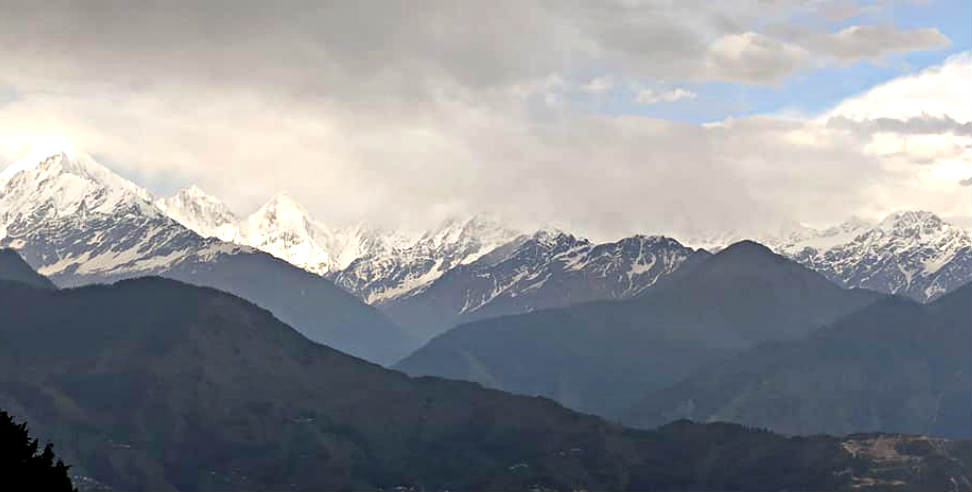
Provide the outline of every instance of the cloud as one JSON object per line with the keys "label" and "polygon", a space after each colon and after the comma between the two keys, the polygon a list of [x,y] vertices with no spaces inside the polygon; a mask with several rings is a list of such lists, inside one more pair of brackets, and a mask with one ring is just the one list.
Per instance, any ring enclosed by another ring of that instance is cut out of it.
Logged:
{"label": "cloud", "polygon": [[972,122],[960,123],[947,116],[938,116],[923,115],[902,119],[883,117],[871,119],[855,120],[842,116],[834,116],[827,120],[827,125],[833,128],[844,129],[860,132],[867,135],[883,132],[888,132],[906,135],[935,134],[950,134],[962,136],[967,136],[972,133]]}
{"label": "cloud", "polygon": [[704,73],[715,78],[750,83],[776,83],[787,77],[806,64],[810,57],[809,53],[801,47],[779,41],[759,33],[749,32],[728,35],[715,40],[708,48]]}
{"label": "cloud", "polygon": [[[935,143],[940,134],[894,134],[912,127],[967,123],[967,76],[950,65],[890,83],[850,99],[816,121],[753,117],[703,126],[635,116],[593,114],[570,103],[577,90],[610,91],[633,83],[672,88],[690,81],[723,80],[757,84],[776,83],[797,72],[838,58],[800,37],[771,32],[767,23],[794,24],[794,16],[823,15],[796,1],[685,2],[423,2],[421,10],[412,2],[289,2],[286,9],[268,2],[2,2],[0,46],[17,47],[0,52],[0,79],[0,161],[17,158],[33,135],[61,135],[159,194],[193,182],[225,199],[239,213],[247,213],[277,191],[288,190],[324,222],[339,224],[363,220],[389,226],[426,227],[450,214],[497,213],[527,227],[555,221],[596,237],[717,227],[752,227],[793,218],[817,222],[843,219],[850,212],[872,217],[897,208],[926,208],[950,215],[967,215],[968,188],[954,185],[969,174],[952,140]],[[647,95],[659,102],[691,98],[684,88]],[[835,116],[852,120],[867,132],[826,124]]]}
{"label": "cloud", "polygon": [[637,102],[643,104],[654,104],[662,102],[673,102],[684,99],[695,99],[698,95],[694,92],[680,88],[675,88],[671,90],[661,92],[657,92],[651,89],[643,89],[639,90],[636,96]]}
{"label": "cloud", "polygon": [[607,76],[603,76],[592,79],[581,87],[581,91],[592,93],[601,93],[609,91],[613,89],[615,85],[611,77]]}
{"label": "cloud", "polygon": [[864,25],[855,25],[843,29],[835,33],[811,36],[802,44],[808,50],[844,61],[879,58],[887,53],[937,49],[949,46],[951,41],[936,28],[926,28],[905,30],[890,26]]}
{"label": "cloud", "polygon": [[17,77],[29,81],[59,77],[64,83],[57,89],[70,91],[72,79],[136,89],[167,83],[256,87],[302,97],[337,97],[374,102],[401,95],[413,100],[438,97],[453,87],[490,90],[521,84],[556,73],[574,78],[597,66],[600,73],[621,72],[634,78],[736,81],[761,84],[776,83],[801,68],[814,68],[821,57],[845,60],[870,59],[884,53],[941,46],[947,39],[934,28],[905,30],[887,26],[855,26],[832,34],[811,32],[799,39],[772,36],[768,25],[817,25],[852,7],[839,2],[819,2],[742,0],[729,4],[696,0],[669,2],[592,1],[584,3],[501,0],[463,4],[441,0],[424,1],[420,8],[406,0],[348,2],[297,0],[282,5],[253,0],[143,2],[103,1],[94,6],[73,2],[36,0],[31,2],[4,1],[0,25],[0,44],[18,49],[5,50],[4,59],[17,63]]}
{"label": "cloud", "polygon": [[707,49],[704,67],[698,77],[702,79],[711,78],[756,84],[767,84],[778,83],[801,69],[823,66],[832,60],[843,62],[874,60],[891,53],[944,48],[950,44],[950,40],[935,28],[905,30],[889,26],[858,25],[845,28],[835,33],[817,33],[801,36],[789,41],[777,39],[758,32],[750,31],[725,35],[712,42]]}
{"label": "cloud", "polygon": [[946,117],[963,124],[972,121],[972,103],[969,92],[969,75],[972,70],[972,53],[964,52],[950,57],[942,64],[924,70],[916,74],[901,77],[875,87],[857,96],[848,99],[835,106],[826,116],[841,116],[855,120],[882,118],[906,119],[916,117]]}

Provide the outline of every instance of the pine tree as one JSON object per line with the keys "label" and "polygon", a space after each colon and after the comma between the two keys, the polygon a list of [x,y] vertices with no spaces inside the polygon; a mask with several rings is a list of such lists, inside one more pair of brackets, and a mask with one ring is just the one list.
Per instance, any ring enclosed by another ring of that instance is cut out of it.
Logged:
{"label": "pine tree", "polygon": [[48,443],[38,454],[39,445],[38,440],[30,438],[26,422],[18,424],[14,422],[14,418],[4,411],[0,410],[0,488],[7,490],[75,491],[67,472],[69,467],[55,457],[52,444]]}

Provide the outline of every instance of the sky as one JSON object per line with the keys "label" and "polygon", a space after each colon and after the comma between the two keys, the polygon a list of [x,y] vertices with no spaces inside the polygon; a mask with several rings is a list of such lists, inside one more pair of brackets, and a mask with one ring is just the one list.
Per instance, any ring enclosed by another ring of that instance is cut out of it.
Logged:
{"label": "sky", "polygon": [[756,233],[794,221],[821,227],[854,216],[873,220],[899,209],[926,209],[951,218],[972,216],[972,48],[969,1],[735,0],[497,1],[265,2],[249,1],[61,2],[0,0],[0,166],[52,141],[65,141],[162,197],[194,183],[244,215],[280,191],[289,193],[322,222],[338,226],[362,221],[385,227],[421,230],[449,217],[479,213],[500,217],[517,227],[559,226],[598,239],[636,233],[687,235],[727,229]]}

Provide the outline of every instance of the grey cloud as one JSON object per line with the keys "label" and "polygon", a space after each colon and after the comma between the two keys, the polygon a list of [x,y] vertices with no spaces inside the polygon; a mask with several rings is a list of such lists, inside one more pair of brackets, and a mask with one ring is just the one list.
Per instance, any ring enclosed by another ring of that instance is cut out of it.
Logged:
{"label": "grey cloud", "polygon": [[815,35],[803,40],[801,44],[811,51],[845,61],[877,58],[891,52],[899,52],[936,49],[947,47],[950,43],[949,39],[936,28],[900,29],[892,26],[862,25],[849,27],[835,33]]}
{"label": "grey cloud", "polygon": [[[842,59],[868,57],[889,50],[919,49],[941,42],[942,35],[933,29],[902,31],[887,27],[866,26],[807,39],[805,48],[765,34],[750,35],[767,20],[787,25],[793,15],[830,16],[828,1],[809,9],[800,1],[741,0],[730,5],[693,0],[672,3],[613,1],[565,2],[499,0],[490,2],[410,1],[216,1],[99,1],[93,2],[0,0],[0,46],[7,47],[1,61],[17,64],[20,78],[41,79],[55,74],[65,81],[91,81],[136,89],[167,82],[185,85],[216,84],[274,90],[303,98],[340,98],[350,101],[393,102],[435,99],[456,88],[478,90],[506,88],[557,73],[570,77],[595,69],[624,72],[625,77],[739,81],[749,83],[774,83],[813,61],[798,52],[803,49]],[[734,53],[723,50],[727,41],[735,40],[742,50]]]}
{"label": "grey cloud", "polygon": [[827,124],[831,128],[855,131],[867,135],[879,132],[890,132],[907,135],[912,134],[938,134],[949,133],[955,135],[972,135],[972,122],[960,123],[947,116],[939,117],[926,115],[919,117],[914,117],[906,119],[884,118],[861,120],[855,120],[844,117],[833,117],[828,119]]}
{"label": "grey cloud", "polygon": [[[808,146],[786,138],[805,124],[772,118],[749,118],[709,128],[644,118],[595,116],[563,103],[563,86],[581,86],[596,77],[615,74],[618,86],[644,78],[664,78],[668,87],[682,79],[774,83],[815,62],[813,52],[783,35],[757,33],[763,20],[786,24],[805,2],[674,2],[370,1],[356,2],[171,1],[139,2],[0,2],[0,64],[18,69],[0,71],[0,86],[10,86],[15,98],[0,107],[0,137],[21,133],[66,134],[82,148],[108,157],[124,172],[159,192],[192,181],[223,198],[242,214],[281,189],[290,191],[324,221],[338,223],[366,220],[391,225],[424,226],[452,213],[495,212],[528,225],[557,220],[601,236],[679,228],[753,224],[794,216],[809,220],[842,218],[846,211],[886,205],[886,195],[868,196],[867,190],[897,189],[908,178],[885,173],[878,159],[860,151],[866,142],[856,133],[820,136],[820,145]],[[946,200],[921,189],[908,192],[920,208]],[[965,196],[948,195],[949,204]]]}
{"label": "grey cloud", "polygon": [[800,48],[754,32],[746,32],[741,34],[728,35],[718,39],[709,46],[706,61],[705,73],[710,74],[722,79],[750,83],[777,83],[792,74],[807,63],[808,53]]}

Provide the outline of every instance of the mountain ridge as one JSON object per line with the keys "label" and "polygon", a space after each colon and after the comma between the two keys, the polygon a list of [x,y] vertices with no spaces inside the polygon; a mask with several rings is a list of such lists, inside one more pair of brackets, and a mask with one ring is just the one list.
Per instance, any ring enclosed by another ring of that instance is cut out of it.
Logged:
{"label": "mountain ridge", "polygon": [[[719,250],[737,241],[747,239],[766,244],[775,252],[796,260],[846,287],[860,287],[887,293],[901,293],[924,303],[960,285],[962,279],[972,277],[972,236],[963,228],[949,224],[930,212],[906,210],[892,213],[876,223],[853,217],[837,225],[820,229],[794,223],[785,224],[775,231],[757,234],[723,233],[680,242],[693,248]],[[259,239],[237,237],[237,242],[257,247],[316,273],[325,275],[369,304],[395,304],[427,289],[447,271],[471,262],[450,260],[430,242],[430,238],[448,236],[450,226],[464,221],[452,219],[416,238],[388,240],[389,233],[373,232],[367,235],[383,245],[374,249],[328,246],[326,239],[315,246],[310,238],[302,242],[304,248],[318,248],[317,258],[327,258],[340,255],[344,260],[335,264],[322,260],[315,263],[306,259],[307,254],[288,254],[282,250],[272,251],[273,246],[261,246]],[[486,241],[477,256],[518,240],[516,233],[497,241]],[[400,265],[397,257],[432,258],[431,267],[414,261]],[[422,240],[427,241],[424,247],[417,247]],[[478,218],[465,219],[474,223]],[[540,230],[528,236],[544,233]]]}
{"label": "mountain ridge", "polygon": [[[863,481],[877,487],[897,479],[910,489],[939,488],[970,474],[954,457],[969,455],[969,443],[904,436],[786,437],[733,425],[677,422],[653,431],[635,431],[565,409],[550,400],[510,395],[468,383],[431,378],[414,379],[308,341],[267,312],[231,294],[160,278],[148,277],[58,291],[39,290],[0,281],[0,336],[13,343],[0,346],[0,405],[32,423],[43,439],[56,441],[60,455],[74,466],[75,480],[122,489],[376,489],[401,488],[517,490],[578,488],[595,489],[838,489]],[[870,455],[882,446],[875,439],[900,443],[896,462]]]}
{"label": "mountain ridge", "polygon": [[58,153],[28,165],[20,163],[4,171],[0,194],[0,247],[15,248],[28,264],[62,288],[147,275],[168,275],[193,284],[217,287],[253,300],[316,340],[386,364],[403,356],[415,342],[373,307],[364,304],[329,281],[250,247],[204,238],[167,216],[157,207],[151,194],[105,168],[84,154]]}
{"label": "mountain ridge", "polygon": [[683,275],[649,288],[639,297],[622,301],[599,301],[475,321],[457,326],[437,337],[393,367],[412,375],[432,375],[473,381],[516,393],[551,397],[569,407],[612,418],[633,402],[632,388],[661,389],[680,380],[703,365],[721,359],[762,341],[794,339],[879,298],[880,294],[842,288],[826,280],[823,276],[753,243],[743,243],[700,261]]}

